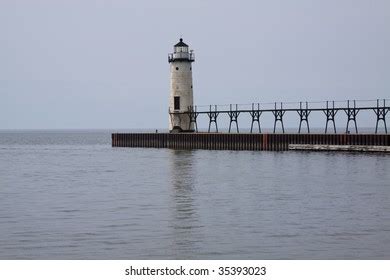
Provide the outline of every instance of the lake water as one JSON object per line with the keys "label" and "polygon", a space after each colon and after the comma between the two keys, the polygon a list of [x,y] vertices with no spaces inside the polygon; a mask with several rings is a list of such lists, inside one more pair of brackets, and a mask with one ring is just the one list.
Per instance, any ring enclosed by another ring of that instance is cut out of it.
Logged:
{"label": "lake water", "polygon": [[181,151],[166,149],[111,148],[110,131],[40,131],[10,132],[2,131],[0,135],[0,259],[390,259],[390,155],[376,154],[309,152],[212,151],[206,150]]}

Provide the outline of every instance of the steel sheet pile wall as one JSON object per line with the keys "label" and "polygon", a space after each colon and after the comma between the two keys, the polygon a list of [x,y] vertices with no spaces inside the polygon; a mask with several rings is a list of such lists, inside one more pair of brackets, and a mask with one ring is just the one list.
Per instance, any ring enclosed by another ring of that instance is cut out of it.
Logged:
{"label": "steel sheet pile wall", "polygon": [[178,134],[160,133],[116,133],[112,135],[112,147],[140,147],[161,148],[184,149],[201,149],[224,150],[256,150],[279,151],[288,150],[288,144],[309,144],[332,145],[360,145],[383,146],[390,146],[390,135],[382,134],[239,134],[217,133],[182,133]]}

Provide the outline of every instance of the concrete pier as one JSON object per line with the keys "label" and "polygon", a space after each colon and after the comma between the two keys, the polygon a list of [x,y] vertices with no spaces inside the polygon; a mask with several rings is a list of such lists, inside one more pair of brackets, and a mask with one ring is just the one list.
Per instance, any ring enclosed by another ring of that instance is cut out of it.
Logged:
{"label": "concrete pier", "polygon": [[[343,146],[381,146],[390,147],[390,135],[386,134],[242,134],[220,133],[119,133],[114,133],[112,136],[112,147],[131,147],[154,148],[189,149],[231,150],[253,150],[276,151],[288,151],[291,144],[308,145],[320,145]],[[361,148],[356,150],[363,151]]]}
{"label": "concrete pier", "polygon": [[345,151],[366,152],[375,152],[390,153],[390,146],[380,146],[358,145],[324,145],[302,144],[290,144],[289,146],[289,150],[296,150],[305,151],[303,150],[312,151]]}

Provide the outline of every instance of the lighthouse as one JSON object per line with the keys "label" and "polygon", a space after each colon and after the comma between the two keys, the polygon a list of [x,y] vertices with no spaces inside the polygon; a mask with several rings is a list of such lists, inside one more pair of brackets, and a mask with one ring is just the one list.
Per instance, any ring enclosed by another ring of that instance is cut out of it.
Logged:
{"label": "lighthouse", "polygon": [[169,109],[169,132],[193,132],[194,128],[193,123],[191,123],[189,114],[185,114],[193,109],[193,94],[192,71],[192,62],[196,61],[193,51],[189,50],[189,46],[180,38],[179,42],[174,47],[174,51],[168,55],[168,61],[170,64],[170,86]]}

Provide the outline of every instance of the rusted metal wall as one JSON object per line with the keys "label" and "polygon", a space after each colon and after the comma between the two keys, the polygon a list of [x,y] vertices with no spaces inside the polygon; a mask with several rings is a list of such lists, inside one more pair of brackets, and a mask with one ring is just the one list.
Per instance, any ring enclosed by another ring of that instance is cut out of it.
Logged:
{"label": "rusted metal wall", "polygon": [[200,149],[223,150],[255,150],[278,151],[288,150],[288,144],[308,144],[331,145],[362,145],[385,146],[390,146],[390,135],[386,134],[239,134],[217,133],[183,133],[179,134],[159,133],[114,133],[112,136],[112,147],[140,147],[161,148],[184,149]]}

